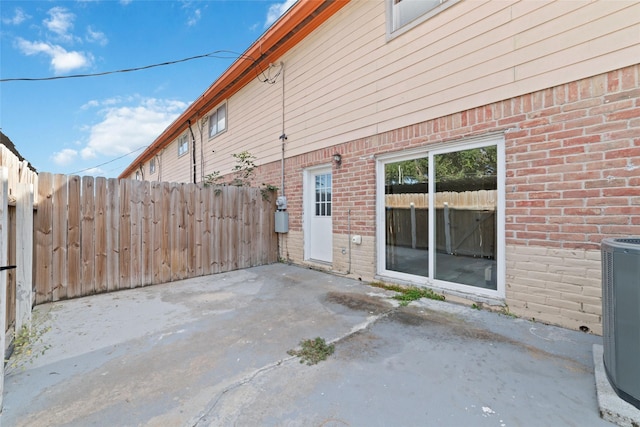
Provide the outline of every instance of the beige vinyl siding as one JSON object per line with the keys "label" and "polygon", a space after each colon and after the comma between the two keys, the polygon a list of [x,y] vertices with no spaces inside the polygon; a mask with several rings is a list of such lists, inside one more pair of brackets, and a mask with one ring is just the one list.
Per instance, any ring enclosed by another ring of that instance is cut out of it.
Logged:
{"label": "beige vinyl siding", "polygon": [[[640,3],[629,1],[490,1],[462,0],[404,33],[387,40],[385,2],[353,0],[336,14],[281,58],[285,65],[286,156],[292,156],[402,127],[634,64],[640,57]],[[273,86],[254,80],[227,101],[227,131],[210,140],[204,138],[205,174],[217,170],[226,174],[234,164],[231,155],[247,149],[258,158],[258,164],[279,160],[281,155],[282,111],[282,77]],[[170,170],[189,180],[189,160],[177,159],[177,149],[173,143],[163,155],[163,177],[169,177]]]}

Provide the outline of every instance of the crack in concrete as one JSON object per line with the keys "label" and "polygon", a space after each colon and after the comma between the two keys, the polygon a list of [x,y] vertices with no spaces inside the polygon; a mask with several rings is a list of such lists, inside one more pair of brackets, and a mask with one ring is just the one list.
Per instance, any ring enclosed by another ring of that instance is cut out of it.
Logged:
{"label": "crack in concrete", "polygon": [[[227,387],[218,394],[191,425],[191,427],[197,427],[209,424],[202,424],[208,422],[207,418],[215,409],[224,396],[228,393],[236,389],[253,381],[255,378],[264,373],[275,369],[292,360],[297,358],[297,356],[290,356],[264,366],[258,369]],[[365,330],[378,321],[388,316],[399,308],[394,307],[384,312],[376,315],[370,316],[363,322],[352,327],[350,331],[327,342],[331,344],[335,344],[347,339],[355,334]]]}

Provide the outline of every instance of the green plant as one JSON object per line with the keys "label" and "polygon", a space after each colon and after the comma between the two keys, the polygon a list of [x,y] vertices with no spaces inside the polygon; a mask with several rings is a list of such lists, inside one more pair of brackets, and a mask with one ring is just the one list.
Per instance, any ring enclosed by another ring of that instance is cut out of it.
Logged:
{"label": "green plant", "polygon": [[300,357],[300,363],[305,363],[308,365],[313,365],[318,363],[327,359],[327,357],[334,353],[335,347],[333,344],[327,344],[324,338],[317,337],[314,339],[307,339],[300,342],[301,350],[296,350],[292,349],[287,352],[288,355]]}
{"label": "green plant", "polygon": [[270,195],[278,191],[278,187],[271,184],[267,184],[263,183],[260,189],[260,190],[263,200],[268,201],[270,200]]}
{"label": "green plant", "polygon": [[43,336],[52,329],[50,326],[44,326],[41,318],[34,314],[30,325],[25,324],[19,329],[13,332],[11,343],[12,350],[11,357],[5,360],[6,368],[7,372],[19,369],[24,369],[51,348],[49,344],[44,344]]}
{"label": "green plant", "polygon": [[471,306],[471,308],[477,310],[481,310],[481,307],[478,305],[474,303]]}
{"label": "green plant", "polygon": [[230,183],[231,185],[240,186],[250,186],[254,175],[256,166],[255,163],[256,157],[246,150],[239,153],[231,155],[236,159],[236,164],[232,170],[234,172],[235,176]]}
{"label": "green plant", "polygon": [[399,285],[391,284],[387,284],[380,282],[373,282],[369,285],[376,287],[397,292],[400,294],[393,296],[394,299],[399,300],[401,306],[406,306],[411,302],[422,298],[426,298],[434,300],[443,301],[445,300],[445,296],[437,293],[432,290],[427,288],[409,287],[403,287]]}
{"label": "green plant", "polygon": [[514,318],[517,318],[518,316],[510,311],[508,305],[505,305],[502,309],[500,313],[500,314]]}
{"label": "green plant", "polygon": [[203,182],[205,187],[208,187],[214,185],[219,185],[220,183],[221,178],[222,178],[219,171],[214,171],[214,172],[205,176]]}

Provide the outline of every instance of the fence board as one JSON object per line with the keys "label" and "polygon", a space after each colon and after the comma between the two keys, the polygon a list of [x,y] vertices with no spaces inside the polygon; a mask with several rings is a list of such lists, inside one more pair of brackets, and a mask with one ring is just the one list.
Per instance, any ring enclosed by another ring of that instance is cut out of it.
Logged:
{"label": "fence board", "polygon": [[162,205],[162,184],[156,181],[151,183],[151,214],[152,219],[151,224],[151,233],[152,241],[151,243],[152,259],[151,284],[157,284],[162,283],[161,276],[161,272],[163,267],[162,250],[162,237],[165,231],[162,227],[162,223],[161,221],[163,216]]}
{"label": "fence board", "polygon": [[68,245],[67,238],[68,203],[67,202],[67,175],[57,174],[53,176],[53,194],[52,227],[53,250],[52,259],[52,297],[54,301],[61,299],[65,299],[67,295],[68,274],[67,269],[68,265],[67,256]]}
{"label": "fence board", "polygon": [[142,231],[141,254],[142,269],[141,282],[142,286],[144,286],[152,284],[153,258],[153,217],[151,187],[149,182],[143,182],[142,207],[142,216],[141,220],[142,224]]}
{"label": "fence board", "polygon": [[95,180],[95,291],[99,293],[104,292],[108,289],[107,279],[108,273],[107,258],[108,254],[107,235],[108,231],[107,212],[108,207],[107,194],[107,182],[105,177],[97,177]]}
{"label": "fence board", "polygon": [[130,232],[130,245],[131,267],[130,275],[131,277],[130,288],[138,287],[142,284],[141,277],[142,262],[141,257],[142,226],[141,219],[143,190],[141,181],[131,181],[130,204],[130,219],[131,223]]}
{"label": "fence board", "polygon": [[194,277],[197,263],[197,254],[199,249],[197,245],[198,239],[196,236],[196,221],[193,220],[196,213],[196,191],[197,189],[195,184],[186,184],[185,200],[186,214],[186,218],[193,219],[185,222],[187,247],[186,246],[187,262],[186,278]]}
{"label": "fence board", "polygon": [[107,291],[113,291],[119,288],[120,275],[119,272],[119,254],[120,250],[119,241],[120,205],[119,193],[120,187],[117,179],[112,178],[107,180],[107,229],[108,227],[106,246],[107,244]]}
{"label": "fence board", "polygon": [[202,212],[201,216],[203,225],[203,237],[201,261],[203,270],[201,274],[206,275],[211,274],[212,268],[211,258],[212,254],[212,230],[213,225],[212,192],[210,187],[205,187],[201,189],[202,205]]}
{"label": "fence board", "polygon": [[15,233],[22,238],[15,240],[16,250],[16,296],[15,305],[16,309],[15,318],[15,330],[20,331],[23,325],[29,325],[31,321],[32,291],[32,274],[33,254],[34,250],[33,243],[33,184],[17,184],[16,222]]}
{"label": "fence board", "polygon": [[206,238],[205,233],[206,229],[205,222],[203,219],[204,215],[204,208],[205,204],[204,197],[204,192],[202,186],[198,186],[196,189],[195,212],[195,240],[196,254],[195,269],[194,276],[202,276],[204,271],[203,262],[203,253],[204,249],[203,240]]}
{"label": "fence board", "polygon": [[83,295],[82,287],[81,231],[81,226],[82,222],[81,211],[81,184],[80,177],[76,176],[69,176],[67,181],[68,185],[68,219],[67,224],[68,228],[67,241],[68,246],[67,255],[68,268],[67,273],[67,297],[71,298]]}
{"label": "fence board", "polygon": [[118,289],[130,288],[131,284],[131,255],[130,251],[131,237],[131,221],[130,212],[131,208],[130,203],[132,181],[123,179],[120,183],[120,208],[119,239],[120,243],[119,248],[119,275],[120,279],[118,285]]}
{"label": "fence board", "polygon": [[89,176],[84,176],[81,181],[82,187],[81,193],[82,201],[81,246],[82,272],[81,274],[82,280],[81,286],[83,295],[90,295],[95,293],[95,207],[94,184],[94,178]]}
{"label": "fence board", "polygon": [[161,203],[162,209],[162,214],[159,223],[162,230],[162,243],[161,252],[162,262],[160,279],[162,284],[163,283],[170,281],[172,276],[171,271],[171,251],[172,233],[171,228],[173,211],[171,210],[172,190],[172,185],[168,183],[163,183],[161,191],[162,195],[162,199]]}
{"label": "fence board", "polygon": [[42,303],[51,300],[52,278],[52,271],[51,267],[52,263],[53,248],[52,231],[52,213],[53,201],[52,197],[53,177],[51,173],[41,173],[39,177],[38,192],[38,207],[37,224],[35,225],[36,235],[36,248],[38,255],[34,261],[36,270],[35,278],[36,292],[36,303]]}

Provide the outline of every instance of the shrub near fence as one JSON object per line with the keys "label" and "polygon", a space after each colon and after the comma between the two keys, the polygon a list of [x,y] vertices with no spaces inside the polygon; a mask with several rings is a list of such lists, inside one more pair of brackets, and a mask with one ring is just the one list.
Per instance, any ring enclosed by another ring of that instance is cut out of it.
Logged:
{"label": "shrub near fence", "polygon": [[34,276],[37,304],[98,293],[162,283],[270,263],[277,261],[277,242],[273,221],[275,197],[265,200],[259,189],[243,187],[206,187],[194,184],[166,183],[58,175],[40,173],[37,195],[37,210],[34,221],[35,243]]}

